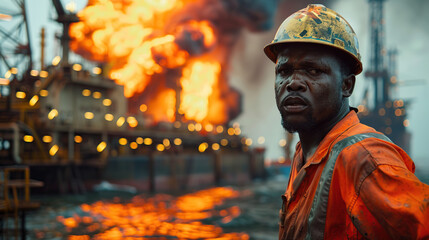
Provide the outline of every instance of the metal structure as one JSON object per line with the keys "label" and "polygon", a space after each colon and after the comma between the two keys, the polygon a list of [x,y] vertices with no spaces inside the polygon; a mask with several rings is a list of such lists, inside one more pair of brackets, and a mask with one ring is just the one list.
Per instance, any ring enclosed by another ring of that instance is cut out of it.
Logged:
{"label": "metal structure", "polygon": [[[246,145],[240,129],[227,123],[223,125],[213,126],[208,130],[197,122],[160,122],[156,127],[146,123],[150,120],[143,110],[131,112],[129,108],[133,101],[125,97],[123,86],[116,84],[103,73],[103,66],[95,63],[73,62],[69,57],[69,25],[79,20],[76,15],[65,10],[59,0],[51,0],[58,16],[56,21],[63,25],[62,35],[59,37],[62,48],[62,56],[57,56],[46,67],[42,62],[39,70],[33,69],[31,63],[31,54],[29,40],[23,40],[24,43],[16,43],[16,47],[29,56],[29,65],[25,68],[26,76],[12,73],[14,65],[7,61],[5,69],[12,74],[0,86],[8,89],[9,95],[0,94],[0,165],[13,164],[25,164],[31,167],[32,174],[46,183],[45,187],[50,190],[64,192],[68,191],[69,185],[73,192],[84,192],[84,180],[91,180],[102,171],[105,179],[110,181],[133,180],[127,183],[148,190],[153,191],[162,187],[181,188],[195,183],[233,181],[264,176],[263,149],[253,149]],[[22,9],[15,17],[25,16],[25,5],[23,0],[16,2]],[[27,17],[21,17],[23,22],[19,25],[26,29]],[[19,51],[13,51],[13,57],[21,56]],[[171,82],[176,82],[176,76],[172,73]],[[44,40],[42,30],[42,50]],[[188,181],[192,175],[194,181]],[[7,41],[2,37],[0,42]],[[12,58],[2,57],[7,60]]]}
{"label": "metal structure", "polygon": [[10,4],[4,4],[0,9],[0,72],[1,76],[11,80],[25,77],[25,75],[29,75],[29,72],[32,68],[32,52],[28,26],[26,9],[24,0],[15,0],[10,2]]}
{"label": "metal structure", "polygon": [[[385,25],[383,4],[386,0],[369,0],[370,14],[370,30],[371,28],[370,38],[371,48],[369,69],[365,72],[365,76],[371,83],[366,88],[362,105],[359,106],[360,118],[362,122],[385,134],[397,144],[409,153],[410,149],[410,141],[411,137],[410,133],[406,131],[406,126],[408,126],[407,113],[406,109],[409,103],[401,99],[397,99],[394,95],[394,91],[398,84],[396,66],[396,58],[397,52],[395,49],[388,51],[385,46]],[[373,92],[372,102],[370,102],[369,92]]]}
{"label": "metal structure", "polygon": [[57,22],[62,24],[63,26],[63,33],[61,37],[60,36],[61,41],[62,51],[62,65],[67,65],[69,60],[69,46],[70,38],[68,33],[69,31],[70,24],[74,23],[79,21],[79,18],[73,13],[67,12],[64,8],[60,0],[52,0],[53,5],[56,11],[58,16],[56,20]]}
{"label": "metal structure", "polygon": [[369,69],[365,72],[365,76],[371,80],[373,84],[374,90],[374,101],[373,106],[377,106],[384,105],[384,103],[390,99],[389,92],[389,72],[388,72],[385,59],[386,57],[385,39],[383,4],[385,0],[369,0],[370,6],[370,19],[371,33],[370,38],[371,42],[370,55],[370,62]]}

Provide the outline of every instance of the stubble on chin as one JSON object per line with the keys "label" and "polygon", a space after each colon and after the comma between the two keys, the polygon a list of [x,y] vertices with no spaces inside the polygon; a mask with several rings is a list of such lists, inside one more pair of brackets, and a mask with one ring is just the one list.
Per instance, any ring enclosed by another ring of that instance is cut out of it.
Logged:
{"label": "stubble on chin", "polygon": [[305,121],[297,123],[292,123],[288,121],[287,122],[287,118],[286,114],[282,113],[281,114],[281,123],[284,129],[290,133],[300,132],[304,132],[308,131],[314,127],[315,123],[315,121],[311,115],[312,114],[306,114],[304,117]]}
{"label": "stubble on chin", "polygon": [[285,121],[283,117],[282,116],[281,124],[286,131],[290,133],[294,133],[298,131],[290,125]]}

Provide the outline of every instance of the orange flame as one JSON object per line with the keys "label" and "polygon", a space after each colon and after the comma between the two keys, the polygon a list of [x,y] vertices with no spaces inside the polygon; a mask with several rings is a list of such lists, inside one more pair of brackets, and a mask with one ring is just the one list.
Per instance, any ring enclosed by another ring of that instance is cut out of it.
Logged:
{"label": "orange flame", "polygon": [[[214,55],[219,53],[219,42],[215,33],[214,25],[205,20],[193,20],[177,21],[176,14],[183,14],[185,7],[199,0],[164,0],[160,1],[144,0],[140,1],[96,0],[90,0],[86,8],[78,13],[81,22],[71,24],[69,33],[72,39],[70,46],[72,50],[88,59],[105,63],[107,75],[117,83],[124,86],[124,96],[129,98],[141,95],[151,95],[141,98],[139,105],[143,103],[148,106],[148,110],[145,114],[150,115],[154,122],[165,121],[174,122],[180,113],[183,119],[216,124],[224,123],[229,119],[226,113],[230,102],[228,88],[219,86],[225,82],[218,81],[222,71],[222,62]],[[182,76],[177,76],[168,72],[182,72]],[[175,83],[179,78],[181,83]]]}
{"label": "orange flame", "polygon": [[154,107],[148,108],[147,113],[149,113],[152,117],[154,122],[166,121],[173,122],[175,119],[176,94],[176,92],[172,89],[170,89],[166,88],[161,91],[152,99],[151,100],[150,105],[153,106],[163,106],[158,108]]}
{"label": "orange flame", "polygon": [[219,63],[196,62],[184,68],[182,77],[180,81],[182,88],[182,99],[179,110],[179,113],[183,113],[186,119],[191,119],[200,122],[207,116],[208,112],[209,97],[212,93],[213,86],[216,85],[221,68]]}

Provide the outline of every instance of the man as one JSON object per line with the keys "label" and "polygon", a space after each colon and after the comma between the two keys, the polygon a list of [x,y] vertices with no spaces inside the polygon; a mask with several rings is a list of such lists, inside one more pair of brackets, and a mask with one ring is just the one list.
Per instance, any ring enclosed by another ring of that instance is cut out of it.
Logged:
{"label": "man", "polygon": [[264,48],[265,53],[276,65],[275,93],[277,106],[282,116],[282,124],[287,131],[298,133],[300,141],[297,145],[286,193],[282,195],[283,203],[280,213],[280,239],[429,239],[429,186],[422,183],[413,174],[415,167],[409,156],[385,136],[371,128],[360,123],[355,110],[349,106],[349,98],[354,90],[355,78],[362,70],[356,35],[349,24],[338,13],[321,5],[311,5],[293,14],[282,23],[272,43]]}

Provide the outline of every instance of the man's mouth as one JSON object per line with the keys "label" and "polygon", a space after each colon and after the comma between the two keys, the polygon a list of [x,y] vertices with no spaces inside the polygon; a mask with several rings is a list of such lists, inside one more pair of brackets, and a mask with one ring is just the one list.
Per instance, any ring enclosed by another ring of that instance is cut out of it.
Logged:
{"label": "man's mouth", "polygon": [[287,97],[282,103],[282,107],[286,113],[298,113],[304,111],[308,106],[308,105],[304,99],[300,97],[294,96],[289,96],[291,97]]}

